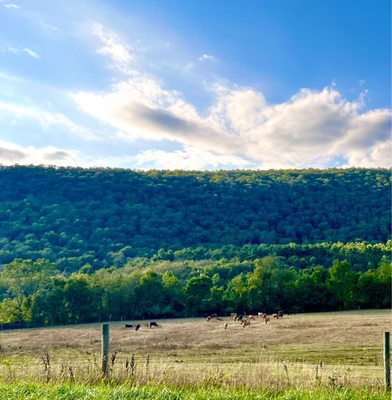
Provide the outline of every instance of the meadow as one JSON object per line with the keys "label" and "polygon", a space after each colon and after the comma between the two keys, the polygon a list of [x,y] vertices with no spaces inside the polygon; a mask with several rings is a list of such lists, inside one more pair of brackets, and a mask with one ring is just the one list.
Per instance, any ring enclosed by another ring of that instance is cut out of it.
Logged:
{"label": "meadow", "polygon": [[[304,391],[325,390],[353,390],[357,393],[383,393],[383,370],[382,347],[383,332],[391,328],[391,315],[389,310],[369,310],[331,313],[303,314],[291,315],[265,324],[263,320],[258,318],[245,328],[226,316],[223,321],[200,319],[179,319],[157,320],[159,328],[149,328],[145,326],[147,321],[123,321],[110,323],[111,356],[110,361],[111,375],[110,382],[119,385],[133,384],[140,388],[150,385],[178,390],[186,388],[225,388],[235,392],[245,388],[251,391],[272,390],[277,396],[281,391],[294,390]],[[5,331],[0,332],[0,371],[4,385],[20,382],[50,383],[57,386],[67,382],[76,385],[101,384],[100,365],[101,324],[85,324],[79,325]],[[142,323],[139,331],[125,327],[125,323]],[[225,321],[229,326],[224,329]]]}

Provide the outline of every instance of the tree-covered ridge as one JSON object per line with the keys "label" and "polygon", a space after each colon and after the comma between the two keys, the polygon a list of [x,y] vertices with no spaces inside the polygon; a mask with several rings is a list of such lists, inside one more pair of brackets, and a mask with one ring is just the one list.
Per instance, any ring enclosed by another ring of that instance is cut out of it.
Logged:
{"label": "tree-covered ridge", "polygon": [[248,245],[286,245],[290,243],[307,244],[360,241],[385,243],[390,237],[390,210],[389,171],[381,169],[255,171],[224,171],[212,172],[156,171],[140,172],[116,169],[47,168],[15,166],[0,168],[0,264],[10,263],[14,258],[34,259],[44,258],[54,262],[61,270],[67,265],[72,270],[76,270],[88,262],[97,268],[114,264],[123,265],[131,258],[139,256],[153,256],[160,249],[178,251],[184,248],[218,248],[229,245],[240,247]]}

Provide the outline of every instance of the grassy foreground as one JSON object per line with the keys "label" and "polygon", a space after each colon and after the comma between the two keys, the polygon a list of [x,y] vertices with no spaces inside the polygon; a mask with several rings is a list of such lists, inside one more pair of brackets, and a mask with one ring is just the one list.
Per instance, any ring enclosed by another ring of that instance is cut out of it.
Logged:
{"label": "grassy foreground", "polygon": [[13,400],[80,400],[99,399],[124,400],[153,399],[160,400],[178,400],[182,399],[203,400],[207,399],[218,400],[242,399],[247,400],[255,399],[262,400],[266,399],[283,400],[305,400],[309,399],[328,400],[390,400],[390,394],[380,391],[344,389],[286,389],[277,391],[264,389],[235,388],[199,387],[186,387],[180,388],[158,385],[144,385],[140,386],[122,385],[114,385],[101,383],[96,385],[82,384],[50,383],[52,384],[19,381],[11,383],[0,383],[0,399]]}

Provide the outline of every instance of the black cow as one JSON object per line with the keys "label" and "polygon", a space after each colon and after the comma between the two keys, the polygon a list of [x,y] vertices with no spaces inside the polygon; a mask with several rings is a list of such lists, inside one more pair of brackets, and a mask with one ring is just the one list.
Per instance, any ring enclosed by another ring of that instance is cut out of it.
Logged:
{"label": "black cow", "polygon": [[135,331],[138,331],[140,329],[141,325],[139,324],[137,324],[135,328]]}
{"label": "black cow", "polygon": [[153,321],[149,323],[149,328],[155,327],[159,327],[158,326],[157,322]]}
{"label": "black cow", "polygon": [[134,326],[135,325],[129,324],[125,324],[125,328],[133,328]]}

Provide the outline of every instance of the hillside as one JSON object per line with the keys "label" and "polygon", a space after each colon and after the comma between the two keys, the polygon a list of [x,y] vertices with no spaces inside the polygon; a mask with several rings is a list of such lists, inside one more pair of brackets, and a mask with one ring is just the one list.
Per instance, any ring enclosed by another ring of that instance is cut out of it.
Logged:
{"label": "hillside", "polygon": [[389,239],[390,208],[389,171],[380,169],[257,171],[230,171],[208,172],[160,171],[138,172],[129,170],[27,167],[17,166],[0,168],[0,264],[8,263],[15,258],[46,259],[56,262],[67,260],[76,268],[88,263],[100,266],[125,263],[131,257],[152,255],[162,248],[176,250],[200,246],[217,248],[228,245],[243,246],[249,244],[309,244],[325,242],[349,242],[354,241],[385,242]]}

